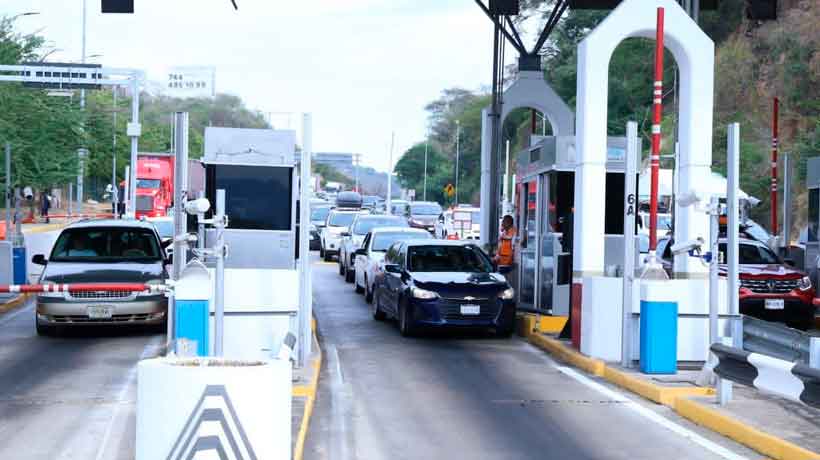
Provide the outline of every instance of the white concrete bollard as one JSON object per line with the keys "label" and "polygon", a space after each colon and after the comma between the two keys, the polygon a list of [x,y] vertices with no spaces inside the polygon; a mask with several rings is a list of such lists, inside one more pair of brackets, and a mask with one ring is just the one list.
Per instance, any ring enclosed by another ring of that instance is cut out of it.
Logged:
{"label": "white concrete bollard", "polygon": [[207,458],[230,458],[250,460],[287,459],[291,457],[291,363],[287,360],[260,362],[210,358],[158,358],[141,361],[138,366],[138,389],[136,443],[136,460]]}

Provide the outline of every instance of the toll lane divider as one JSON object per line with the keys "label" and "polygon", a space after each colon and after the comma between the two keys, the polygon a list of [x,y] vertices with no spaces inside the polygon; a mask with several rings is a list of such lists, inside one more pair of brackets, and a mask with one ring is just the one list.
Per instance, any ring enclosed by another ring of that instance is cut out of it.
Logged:
{"label": "toll lane divider", "polygon": [[535,329],[536,319],[534,314],[518,316],[518,332],[532,344],[566,363],[599,377],[655,403],[664,405],[671,408],[682,417],[729,438],[775,460],[799,460],[820,459],[820,455],[764,432],[707,406],[690,398],[695,397],[714,396],[715,392],[713,388],[699,387],[664,387],[607,365],[604,361],[586,356],[560,341],[542,334]]}
{"label": "toll lane divider", "polygon": [[323,357],[321,347],[318,346],[316,319],[312,317],[311,326],[313,331],[317,352],[311,363],[312,368],[311,381],[306,385],[294,385],[292,396],[306,398],[305,405],[299,431],[294,445],[293,460],[303,460],[304,448],[318,389],[318,384]]}
{"label": "toll lane divider", "polygon": [[713,344],[710,348],[719,360],[714,370],[719,376],[738,383],[800,403],[816,408],[820,408],[820,370],[811,368],[802,364],[791,362],[761,354],[747,351],[719,344]]}

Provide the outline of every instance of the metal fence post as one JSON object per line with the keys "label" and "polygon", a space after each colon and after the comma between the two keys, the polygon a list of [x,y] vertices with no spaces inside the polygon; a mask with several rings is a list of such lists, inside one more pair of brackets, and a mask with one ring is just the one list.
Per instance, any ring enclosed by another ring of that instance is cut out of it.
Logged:
{"label": "metal fence post", "polygon": [[733,123],[728,126],[727,153],[727,214],[728,218],[727,239],[727,280],[728,312],[733,323],[730,327],[734,347],[743,349],[743,323],[739,311],[739,257],[738,253],[740,216],[738,194],[740,177],[739,124]]}
{"label": "metal fence post", "polygon": [[[188,139],[188,113],[178,111],[175,115],[175,131],[177,148],[175,152],[174,187],[173,205],[174,215],[173,220],[174,230],[172,272],[172,279],[178,281],[181,277],[183,269],[187,260],[187,243],[180,238],[187,233],[187,215],[184,210],[184,202],[186,197],[187,185]],[[167,339],[170,344],[176,339],[175,323],[176,319],[176,299],[174,295],[169,303],[167,319]]]}
{"label": "metal fence post", "polygon": [[632,319],[634,266],[635,237],[634,233],[637,208],[636,186],[637,162],[640,154],[638,146],[637,123],[630,120],[627,124],[627,148],[625,158],[624,233],[623,293],[622,300],[622,331],[621,364],[625,367],[630,367],[632,363],[631,339],[632,335],[631,321]]}
{"label": "metal fence post", "polygon": [[214,339],[214,346],[215,356],[219,357],[223,356],[224,313],[224,268],[225,250],[224,239],[225,219],[225,189],[220,189],[216,191],[216,213],[214,217],[214,228],[216,239],[216,243],[214,249],[216,258],[215,279],[214,296],[215,306]]}
{"label": "metal fence post", "polygon": [[[733,390],[732,381],[717,376],[717,398],[720,405],[726,405],[731,401],[733,394]],[[730,347],[732,346],[732,337],[724,337],[719,341],[724,345]]]}
{"label": "metal fence post", "polygon": [[[310,189],[312,142],[312,119],[310,114],[304,114],[302,133],[303,139],[301,165],[300,225],[301,225],[299,248],[300,259],[299,263],[300,269],[300,279],[299,340],[297,361],[300,368],[305,366],[312,347],[312,331],[311,327],[312,311],[312,298],[309,243],[310,205]],[[390,199],[388,194],[388,212],[390,208]]]}

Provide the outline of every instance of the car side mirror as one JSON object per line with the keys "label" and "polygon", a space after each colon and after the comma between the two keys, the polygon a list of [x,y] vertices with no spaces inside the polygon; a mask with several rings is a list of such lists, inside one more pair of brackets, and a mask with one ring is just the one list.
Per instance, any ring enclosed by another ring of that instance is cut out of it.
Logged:
{"label": "car side mirror", "polygon": [[167,254],[165,262],[166,265],[172,265],[173,263],[174,254],[172,253],[168,254]]}
{"label": "car side mirror", "polygon": [[172,245],[173,243],[173,238],[170,238],[163,240],[161,244],[162,248],[165,249]]}
{"label": "car side mirror", "polygon": [[32,257],[32,263],[38,265],[46,266],[48,262],[44,255],[42,254],[37,254]]}
{"label": "car side mirror", "polygon": [[385,264],[384,267],[385,272],[395,274],[399,274],[402,272],[398,264]]}

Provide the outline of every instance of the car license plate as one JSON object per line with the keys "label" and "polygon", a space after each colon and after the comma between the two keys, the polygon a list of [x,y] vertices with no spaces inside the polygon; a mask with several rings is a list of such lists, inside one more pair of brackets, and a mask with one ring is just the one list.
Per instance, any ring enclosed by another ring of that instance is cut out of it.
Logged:
{"label": "car license plate", "polygon": [[784,308],[784,300],[782,299],[766,299],[765,302],[765,309],[772,310],[783,310]]}
{"label": "car license plate", "polygon": [[460,310],[461,314],[464,315],[479,315],[480,313],[480,306],[478,305],[461,305]]}
{"label": "car license plate", "polygon": [[88,317],[92,319],[109,319],[113,316],[114,306],[88,306],[87,311]]}

